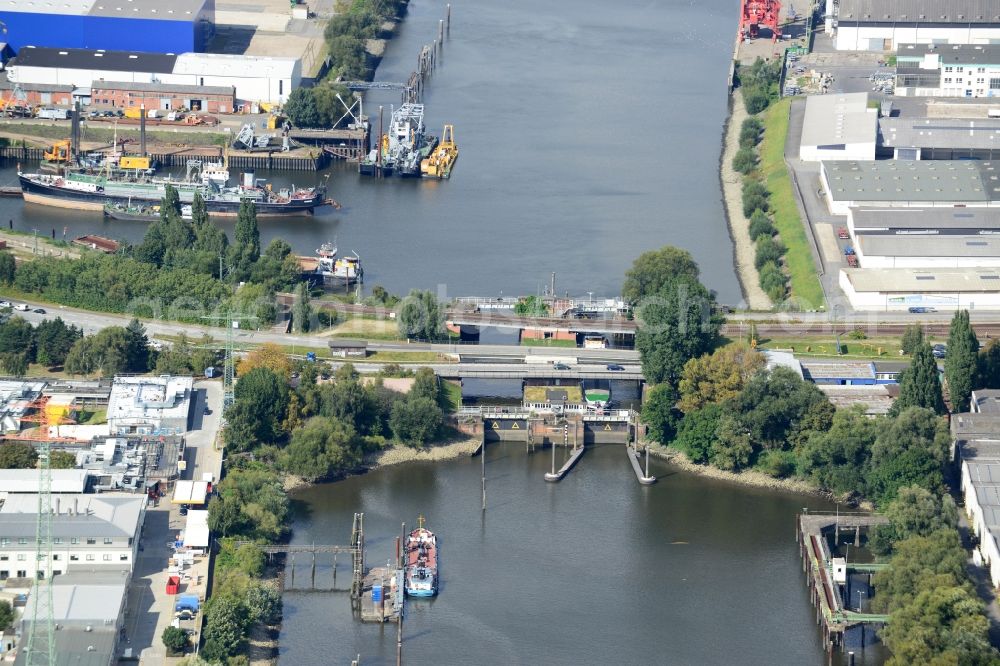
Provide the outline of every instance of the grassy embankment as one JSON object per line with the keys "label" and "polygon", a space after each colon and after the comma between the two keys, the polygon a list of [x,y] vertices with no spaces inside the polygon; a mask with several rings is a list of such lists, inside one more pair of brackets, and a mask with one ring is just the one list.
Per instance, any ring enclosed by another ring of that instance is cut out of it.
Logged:
{"label": "grassy embankment", "polygon": [[[183,145],[211,145],[224,146],[227,141],[227,135],[219,132],[203,131],[177,131],[153,130],[147,127],[147,140],[156,143]],[[0,123],[0,134],[11,136],[56,140],[68,138],[70,130],[68,122],[64,125],[45,125],[7,121]],[[111,144],[115,139],[115,131],[113,127],[94,127],[85,125],[81,131],[83,142],[95,142]],[[139,127],[128,126],[126,127],[118,126],[117,135],[118,140],[127,139],[136,143],[139,139]],[[10,145],[20,146],[16,138]]]}
{"label": "grassy embankment", "polygon": [[804,226],[799,214],[790,177],[784,159],[784,148],[788,131],[790,98],[785,98],[769,106],[762,114],[765,126],[764,137],[760,145],[760,171],[769,192],[774,225],[780,235],[782,243],[786,246],[785,263],[791,283],[791,292],[807,309],[819,309],[824,303],[823,292],[818,278],[815,264]]}
{"label": "grassy embankment", "polygon": [[547,339],[541,339],[523,338],[520,344],[523,346],[549,347],[568,348],[574,348],[577,346],[575,340]]}

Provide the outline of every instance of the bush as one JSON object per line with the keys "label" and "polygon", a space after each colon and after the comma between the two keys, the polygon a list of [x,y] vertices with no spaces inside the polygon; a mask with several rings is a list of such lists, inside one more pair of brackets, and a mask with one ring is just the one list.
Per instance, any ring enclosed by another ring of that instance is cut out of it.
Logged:
{"label": "bush", "polygon": [[755,266],[760,269],[769,262],[778,262],[785,251],[784,247],[780,242],[768,237],[763,237],[756,243]]}
{"label": "bush", "polygon": [[762,196],[754,192],[743,195],[743,213],[744,217],[753,217],[753,214],[758,210],[763,213],[766,213],[770,207],[767,202],[767,197]]}
{"label": "bush", "polygon": [[169,626],[164,629],[161,636],[163,644],[167,647],[169,653],[175,654],[183,653],[189,642],[187,633],[182,629],[173,626]]}
{"label": "bush", "polygon": [[742,124],[739,140],[741,147],[754,147],[759,143],[763,129],[763,123],[756,117],[750,116],[745,119]]}
{"label": "bush", "polygon": [[770,450],[763,453],[759,458],[756,465],[759,470],[775,478],[785,478],[792,475],[795,471],[795,454],[791,451]]}
{"label": "bush", "polygon": [[745,175],[750,173],[757,167],[758,158],[755,150],[751,147],[741,147],[737,152],[733,159],[732,164],[734,170]]}
{"label": "bush", "polygon": [[744,88],[744,100],[747,111],[752,114],[755,114],[765,110],[769,105],[771,100],[767,92],[759,87],[751,87],[749,88]]}
{"label": "bush", "polygon": [[749,235],[752,241],[756,241],[761,237],[765,236],[770,237],[776,233],[776,229],[768,216],[762,210],[757,210],[750,216]]}
{"label": "bush", "polygon": [[778,263],[774,261],[768,261],[758,269],[759,283],[761,287],[768,295],[772,301],[779,301],[783,300],[787,289],[787,278],[782,271]]}

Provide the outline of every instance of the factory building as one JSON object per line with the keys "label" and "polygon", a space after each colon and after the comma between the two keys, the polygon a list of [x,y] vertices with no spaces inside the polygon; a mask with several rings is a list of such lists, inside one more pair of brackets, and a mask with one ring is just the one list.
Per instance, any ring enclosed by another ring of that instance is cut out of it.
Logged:
{"label": "factory building", "polygon": [[140,107],[147,109],[175,110],[184,109],[213,113],[233,113],[236,108],[235,87],[181,85],[177,84],[132,83],[124,82],[94,81],[91,90],[91,104],[117,108]]}
{"label": "factory building", "polygon": [[65,48],[117,50],[137,50],[161,53],[179,53],[204,50],[214,33],[215,0],[173,0],[168,3],[150,0],[0,0],[0,19],[6,26],[6,39],[16,53],[26,46]]}
{"label": "factory building", "polygon": [[0,433],[17,432],[29,425],[36,425],[32,423],[22,423],[23,418],[31,411],[31,403],[41,397],[45,383],[37,381],[0,380]]}
{"label": "factory building", "polygon": [[[890,150],[894,159],[903,160],[994,160],[1000,158],[1000,118],[965,119],[951,118],[910,118],[897,116],[878,119],[880,153],[888,157]],[[998,112],[1000,112],[1000,100],[998,100]]]}
{"label": "factory building", "polygon": [[[132,570],[136,560],[140,534],[145,516],[147,497],[143,494],[125,496],[108,494],[53,494],[51,524],[53,563],[53,574],[85,570],[114,568]],[[39,500],[35,493],[6,494],[0,510],[0,579],[34,577],[36,573],[35,557],[37,549],[36,534]]]}
{"label": "factory building", "polygon": [[992,43],[982,44],[903,44],[898,47],[895,94],[905,96],[1000,97],[1000,37]]}
{"label": "factory building", "polygon": [[164,375],[159,377],[139,376],[115,376],[109,399],[107,413],[108,424],[113,435],[139,434],[144,435],[163,435],[178,434],[187,431],[193,388],[193,378]]}
{"label": "factory building", "polygon": [[965,161],[822,161],[821,166],[821,180],[823,190],[831,215],[847,215],[852,207],[880,207],[911,208],[944,207],[1000,207],[1000,170],[995,162]]}
{"label": "factory building", "polygon": [[[260,102],[283,103],[293,89],[301,85],[301,61],[293,58],[182,52],[162,54],[137,51],[97,51],[82,49],[34,48],[23,48],[7,68],[9,81],[24,84],[53,85],[100,88],[110,81],[118,86],[125,84],[143,84],[141,89],[132,90],[156,99],[169,98],[208,100],[219,93],[218,88],[234,88],[237,102]],[[95,95],[91,90],[91,103],[98,105],[112,97]],[[188,92],[193,88],[208,88],[212,90],[200,93]],[[183,86],[185,92],[178,93],[176,88],[157,86]],[[161,102],[153,108],[165,108]]]}
{"label": "factory building", "polygon": [[901,44],[988,44],[1000,41],[1000,5],[994,0],[840,0],[826,0],[826,33],[834,35],[835,49],[854,51],[893,51]]}
{"label": "factory building", "polygon": [[1000,310],[1000,270],[983,268],[945,269],[940,270],[897,268],[887,269],[865,268],[840,269],[839,284],[855,311],[905,311],[912,307],[927,307],[942,310]]}
{"label": "factory building", "polygon": [[866,92],[834,95],[813,95],[807,97],[800,148],[800,159],[807,161],[838,160],[875,160],[878,115],[876,109],[868,107],[868,96]]}

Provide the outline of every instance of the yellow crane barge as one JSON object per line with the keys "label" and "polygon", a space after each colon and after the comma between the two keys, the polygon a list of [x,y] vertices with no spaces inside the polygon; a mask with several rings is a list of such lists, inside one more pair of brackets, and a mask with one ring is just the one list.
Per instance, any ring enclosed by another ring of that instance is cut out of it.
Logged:
{"label": "yellow crane barge", "polygon": [[450,178],[451,172],[458,155],[458,149],[454,139],[454,125],[446,124],[443,129],[441,140],[435,150],[426,158],[421,161],[421,172],[424,177],[443,179]]}

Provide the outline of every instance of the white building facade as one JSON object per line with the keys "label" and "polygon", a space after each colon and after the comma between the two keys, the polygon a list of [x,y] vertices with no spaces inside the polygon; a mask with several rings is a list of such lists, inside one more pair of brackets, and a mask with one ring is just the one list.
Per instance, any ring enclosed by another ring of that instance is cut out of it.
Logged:
{"label": "white building facade", "polygon": [[981,44],[1000,43],[1000,6],[993,0],[930,0],[842,0],[826,3],[826,32],[834,36],[836,50],[867,51],[894,51],[899,44],[909,43],[918,44],[932,43],[943,44]]}
{"label": "white building facade", "polygon": [[[146,495],[58,495],[52,495],[52,574],[59,574],[76,569],[115,568],[132,570],[138,550],[139,538],[145,515]],[[35,565],[38,498],[36,494],[7,495],[0,507],[0,579],[34,577],[41,568]]]}

